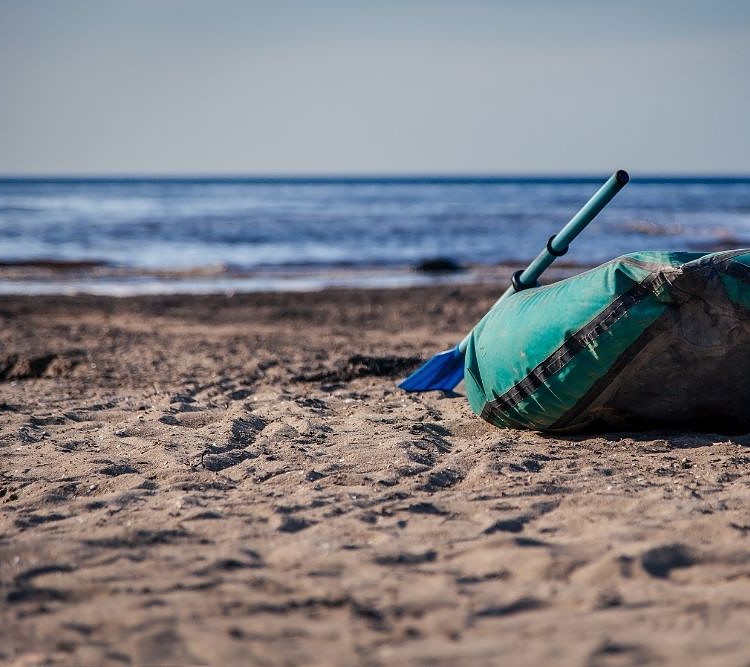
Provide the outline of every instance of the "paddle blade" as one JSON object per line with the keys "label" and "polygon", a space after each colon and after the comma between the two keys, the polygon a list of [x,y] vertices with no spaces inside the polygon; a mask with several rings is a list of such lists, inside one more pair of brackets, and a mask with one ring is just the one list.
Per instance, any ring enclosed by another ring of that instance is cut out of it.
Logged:
{"label": "paddle blade", "polygon": [[418,392],[436,390],[451,391],[464,378],[464,356],[457,346],[449,350],[440,353],[434,356],[398,385],[402,389],[411,392]]}

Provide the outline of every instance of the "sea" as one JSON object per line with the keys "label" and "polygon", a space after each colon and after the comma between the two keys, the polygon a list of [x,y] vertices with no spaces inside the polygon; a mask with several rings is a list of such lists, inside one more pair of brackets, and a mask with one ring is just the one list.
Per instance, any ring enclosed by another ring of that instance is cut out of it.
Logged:
{"label": "sea", "polygon": [[[334,287],[397,287],[487,280],[498,265],[522,265],[537,256],[549,237],[561,228],[605,181],[607,176],[453,177],[449,176],[284,178],[0,178],[0,294],[84,293],[126,295],[157,293],[230,293],[246,291],[313,290]],[[631,181],[575,241],[564,261],[587,268],[628,252],[659,249],[706,251],[750,246],[750,177],[631,177]]]}

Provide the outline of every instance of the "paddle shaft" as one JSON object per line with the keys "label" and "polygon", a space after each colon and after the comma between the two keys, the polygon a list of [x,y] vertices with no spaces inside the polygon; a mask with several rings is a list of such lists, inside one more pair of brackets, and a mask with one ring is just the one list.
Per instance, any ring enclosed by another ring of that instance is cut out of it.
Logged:
{"label": "paddle shaft", "polygon": [[[556,258],[565,254],[571,242],[596,216],[629,181],[629,174],[623,170],[619,170],[613,174],[591,198],[559,232],[549,240],[546,246],[524,271],[514,274],[511,286],[500,296],[496,303],[510,295],[520,290],[536,286],[540,276]],[[458,348],[461,353],[465,351],[471,336],[471,331],[461,342]]]}

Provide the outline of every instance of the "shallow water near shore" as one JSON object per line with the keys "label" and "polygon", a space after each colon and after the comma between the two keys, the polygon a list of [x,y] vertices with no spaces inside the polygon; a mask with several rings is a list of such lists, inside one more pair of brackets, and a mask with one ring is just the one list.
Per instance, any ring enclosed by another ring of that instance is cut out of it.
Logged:
{"label": "shallow water near shore", "polygon": [[[130,294],[168,292],[190,293],[273,290],[308,290],[333,286],[386,287],[482,281],[483,271],[500,264],[522,264],[533,258],[556,231],[583,205],[605,179],[589,177],[414,177],[402,178],[0,179],[0,293],[69,293]],[[634,178],[576,242],[566,258],[588,267],[632,251],[648,249],[717,250],[750,245],[750,178]],[[415,266],[436,258],[444,258],[468,271],[440,274],[413,272]],[[57,271],[36,270],[45,264],[55,263]]]}

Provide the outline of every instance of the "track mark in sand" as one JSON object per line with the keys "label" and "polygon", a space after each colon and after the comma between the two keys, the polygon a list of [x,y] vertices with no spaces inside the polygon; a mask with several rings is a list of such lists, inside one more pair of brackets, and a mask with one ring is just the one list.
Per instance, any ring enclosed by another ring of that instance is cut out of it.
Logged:
{"label": "track mark in sand", "polygon": [[[66,482],[68,483],[59,484],[50,490],[45,492],[42,497],[45,504],[54,504],[63,503],[72,499],[79,493],[79,482]],[[4,496],[3,489],[0,488],[0,497]]]}
{"label": "track mark in sand", "polygon": [[[441,425],[430,422],[422,422],[413,424],[410,428],[410,432],[415,434],[420,433],[426,433],[434,436],[447,437],[454,434],[447,428]],[[435,414],[440,415],[436,411],[432,410],[434,416]]]}
{"label": "track mark in sand", "polygon": [[131,549],[165,545],[177,544],[187,540],[191,537],[190,533],[181,529],[152,531],[144,529],[122,535],[102,538],[88,539],[82,541],[89,546],[110,549]]}
{"label": "track mark in sand", "polygon": [[32,415],[29,419],[30,424],[34,427],[39,427],[55,425],[63,425],[66,423],[66,419],[64,415],[59,415],[37,416]]}
{"label": "track mark in sand", "polygon": [[285,515],[295,514],[296,513],[308,509],[313,509],[327,506],[330,502],[324,499],[318,498],[307,504],[283,505],[278,506],[274,509],[275,513]]}
{"label": "track mark in sand", "polygon": [[66,377],[78,366],[88,358],[85,350],[70,350],[59,353],[52,353],[36,356],[23,356],[16,354],[11,354],[0,360],[0,381],[35,379],[45,377]]}
{"label": "track mark in sand", "polygon": [[195,409],[186,412],[174,413],[168,413],[159,418],[158,422],[172,426],[178,426],[186,428],[198,429],[208,425],[218,419],[214,413],[200,409]]}
{"label": "track mark in sand", "polygon": [[182,635],[170,624],[174,621],[162,621],[163,627],[146,636],[139,639],[136,645],[136,655],[140,656],[139,664],[160,665],[196,665],[202,662],[190,652],[189,648]]}
{"label": "track mark in sand", "polygon": [[19,427],[18,436],[20,441],[25,444],[32,444],[41,442],[45,438],[49,436],[48,432],[38,427],[26,425]]}
{"label": "track mark in sand", "polygon": [[195,404],[197,402],[192,397],[185,395],[178,394],[170,398],[170,413],[180,413],[199,412],[205,409]]}
{"label": "track mark in sand", "polygon": [[473,618],[481,618],[500,617],[523,612],[538,610],[546,607],[548,603],[537,598],[526,596],[504,605],[492,606],[486,607],[474,613]]}
{"label": "track mark in sand", "polygon": [[529,522],[532,517],[527,515],[522,515],[514,518],[497,520],[497,521],[483,531],[484,534],[489,535],[499,532],[506,532],[517,533],[523,531],[525,524]]}
{"label": "track mark in sand", "polygon": [[169,400],[171,404],[175,404],[184,403],[191,404],[196,402],[193,396],[190,392],[185,393],[178,393],[171,396]]}
{"label": "track mark in sand", "polygon": [[179,413],[200,412],[209,407],[216,407],[217,403],[224,404],[228,401],[243,401],[254,394],[254,385],[260,376],[254,375],[248,376],[244,375],[240,378],[222,377],[215,381],[204,384],[200,384],[193,380],[187,382],[181,391],[172,395],[170,399],[170,414]]}
{"label": "track mark in sand", "polygon": [[195,514],[186,518],[185,521],[204,520],[219,520],[224,518],[224,515],[218,512],[211,510],[206,510]]}
{"label": "track mark in sand", "polygon": [[597,593],[596,597],[593,604],[593,608],[597,610],[603,610],[610,609],[622,606],[624,603],[623,597],[619,591],[613,588],[605,588]]}
{"label": "track mark in sand", "polygon": [[230,438],[225,445],[212,445],[201,454],[201,464],[204,468],[213,472],[218,472],[237,465],[245,460],[257,458],[259,453],[245,449],[254,443],[258,435],[266,427],[267,422],[259,417],[250,416],[236,419],[232,422]]}
{"label": "track mark in sand", "polygon": [[507,493],[508,498],[518,497],[539,496],[544,495],[551,496],[569,494],[572,490],[572,488],[568,486],[563,486],[549,482],[544,482],[532,487],[526,488],[516,493]]}
{"label": "track mark in sand", "polygon": [[104,418],[99,415],[93,415],[89,413],[105,412],[116,408],[118,404],[118,400],[112,400],[102,403],[98,403],[86,406],[81,406],[67,411],[63,413],[64,417],[72,422],[78,423],[83,422],[95,422]]}
{"label": "track mark in sand", "polygon": [[459,585],[473,585],[485,583],[490,581],[505,580],[509,579],[511,577],[511,573],[507,570],[499,570],[501,571],[487,573],[483,575],[472,575],[460,576],[455,579],[455,583]]}
{"label": "track mark in sand", "polygon": [[26,603],[67,602],[71,600],[72,596],[69,592],[64,590],[46,587],[32,587],[12,588],[6,595],[6,601],[11,604],[16,603]]}
{"label": "track mark in sand", "polygon": [[446,489],[454,486],[464,479],[464,475],[460,472],[450,467],[430,474],[427,482],[420,488],[428,492],[434,492]]}
{"label": "track mark in sand", "polygon": [[260,603],[242,606],[234,606],[232,612],[236,614],[249,615],[262,614],[287,615],[294,612],[315,612],[322,609],[333,609],[345,607],[350,601],[348,597],[307,597],[309,598],[292,599],[279,603]]}
{"label": "track mark in sand", "polygon": [[266,421],[258,417],[253,416],[249,416],[244,418],[239,418],[233,421],[231,429],[232,436],[230,442],[237,445],[246,446],[253,444],[257,436],[267,425]]}
{"label": "track mark in sand", "polygon": [[379,515],[375,512],[371,511],[367,511],[359,514],[359,520],[366,524],[373,525],[377,524],[379,519]]}
{"label": "track mark in sand", "polygon": [[421,439],[432,444],[442,453],[448,453],[451,449],[451,444],[445,438],[453,434],[447,429],[437,424],[428,422],[412,424],[409,430],[410,434],[421,437]]}
{"label": "track mark in sand", "polygon": [[15,526],[21,530],[25,530],[42,524],[60,521],[69,518],[65,515],[57,513],[52,513],[47,515],[34,514],[30,514],[17,518],[15,521]]}
{"label": "track mark in sand", "polygon": [[161,423],[172,426],[180,426],[184,425],[172,414],[165,414],[157,420]]}
{"label": "track mark in sand", "polygon": [[437,552],[432,549],[420,553],[404,552],[400,552],[392,554],[386,554],[375,557],[374,562],[379,565],[389,566],[396,565],[413,565],[433,562],[437,560]]}
{"label": "track mark in sand", "polygon": [[[428,423],[415,423],[409,429],[410,434],[415,436],[419,439],[405,441],[399,444],[404,451],[407,461],[397,469],[399,477],[405,477],[414,476],[428,471],[436,465],[440,457],[450,452],[452,445],[442,436],[449,435],[450,431],[439,425]],[[447,472],[443,471],[431,475],[430,480],[425,487],[430,486],[430,490],[450,486],[449,476],[455,471]]]}
{"label": "track mark in sand", "polygon": [[348,382],[356,378],[375,376],[376,377],[395,377],[409,372],[414,369],[423,361],[421,357],[403,357],[390,355],[381,357],[356,354],[338,362],[334,369],[301,374],[294,377],[293,381],[304,382]]}
{"label": "track mark in sand", "polygon": [[257,453],[234,449],[217,452],[208,449],[201,454],[201,465],[207,470],[214,472],[219,472],[231,467],[233,467],[247,460],[257,458]]}
{"label": "track mark in sand", "polygon": [[397,471],[399,477],[408,477],[415,476],[431,469],[426,465],[406,465],[404,466],[400,466]]}
{"label": "track mark in sand", "polygon": [[514,516],[497,520],[483,531],[484,534],[490,535],[499,532],[506,532],[515,533],[522,532],[527,524],[554,510],[559,506],[559,502],[549,501],[535,502],[531,507],[531,511]]}
{"label": "track mark in sand", "polygon": [[265,565],[260,557],[256,553],[256,557],[249,560],[242,560],[234,558],[221,558],[206,566],[192,573],[196,576],[209,576],[247,569],[259,569],[265,567]]}
{"label": "track mark in sand", "polygon": [[520,464],[512,463],[508,465],[509,470],[513,472],[520,472],[537,473],[541,471],[544,466],[536,460],[531,458],[523,460]]}
{"label": "track mark in sand", "polygon": [[324,413],[329,411],[329,407],[326,402],[320,399],[309,397],[295,398],[295,403],[301,407],[309,408],[314,413],[319,414]]}
{"label": "track mark in sand", "polygon": [[284,515],[278,528],[278,531],[288,533],[295,533],[303,530],[313,525],[315,523],[301,517],[297,517],[288,515]]}
{"label": "track mark in sand", "polygon": [[59,602],[65,602],[70,600],[72,596],[68,591],[56,588],[35,586],[32,581],[38,577],[50,574],[60,574],[72,572],[76,569],[68,564],[53,564],[42,566],[23,571],[16,576],[12,587],[5,596],[7,602],[11,604],[29,602],[34,603]]}
{"label": "track mark in sand", "polygon": [[440,516],[448,515],[448,512],[437,507],[433,503],[425,502],[419,502],[410,505],[404,509],[405,511],[417,514],[426,514]]}
{"label": "track mark in sand", "polygon": [[100,411],[104,411],[115,408],[117,405],[117,401],[114,400],[103,403],[99,403],[84,407],[81,409],[96,412]]}
{"label": "track mark in sand", "polygon": [[636,644],[625,644],[606,640],[592,653],[586,663],[586,667],[635,667],[639,665],[651,665],[660,662],[657,658],[647,647]]}
{"label": "track mark in sand", "polygon": [[15,584],[26,584],[37,577],[49,574],[68,573],[76,570],[73,566],[66,564],[53,564],[36,567],[26,570],[18,574],[15,578]]}
{"label": "track mark in sand", "polygon": [[409,460],[419,465],[427,467],[432,467],[436,461],[435,455],[420,442],[408,442],[403,444],[406,448],[406,453]]}
{"label": "track mark in sand", "polygon": [[205,493],[215,491],[226,492],[237,488],[236,484],[225,479],[217,479],[208,481],[202,480],[195,480],[190,478],[176,483],[173,488],[181,491]]}
{"label": "track mark in sand", "polygon": [[386,613],[374,605],[358,602],[352,599],[351,606],[351,612],[353,616],[365,620],[375,631],[387,631],[388,627],[386,623]]}
{"label": "track mark in sand", "polygon": [[127,464],[123,463],[113,463],[97,471],[101,474],[112,477],[115,477],[126,474],[136,474],[140,471]]}
{"label": "track mark in sand", "polygon": [[684,568],[690,567],[702,562],[695,550],[685,545],[677,543],[660,546],[646,551],[641,557],[641,563],[645,571],[652,576],[656,578],[668,578],[673,569]]}
{"label": "track mark in sand", "polygon": [[516,537],[512,539],[516,545],[522,547],[530,547],[534,548],[543,547],[547,547],[547,548],[552,546],[550,543],[532,538],[522,537]]}
{"label": "track mark in sand", "polygon": [[244,400],[250,397],[253,393],[253,391],[248,389],[238,389],[228,393],[226,397],[233,401]]}

